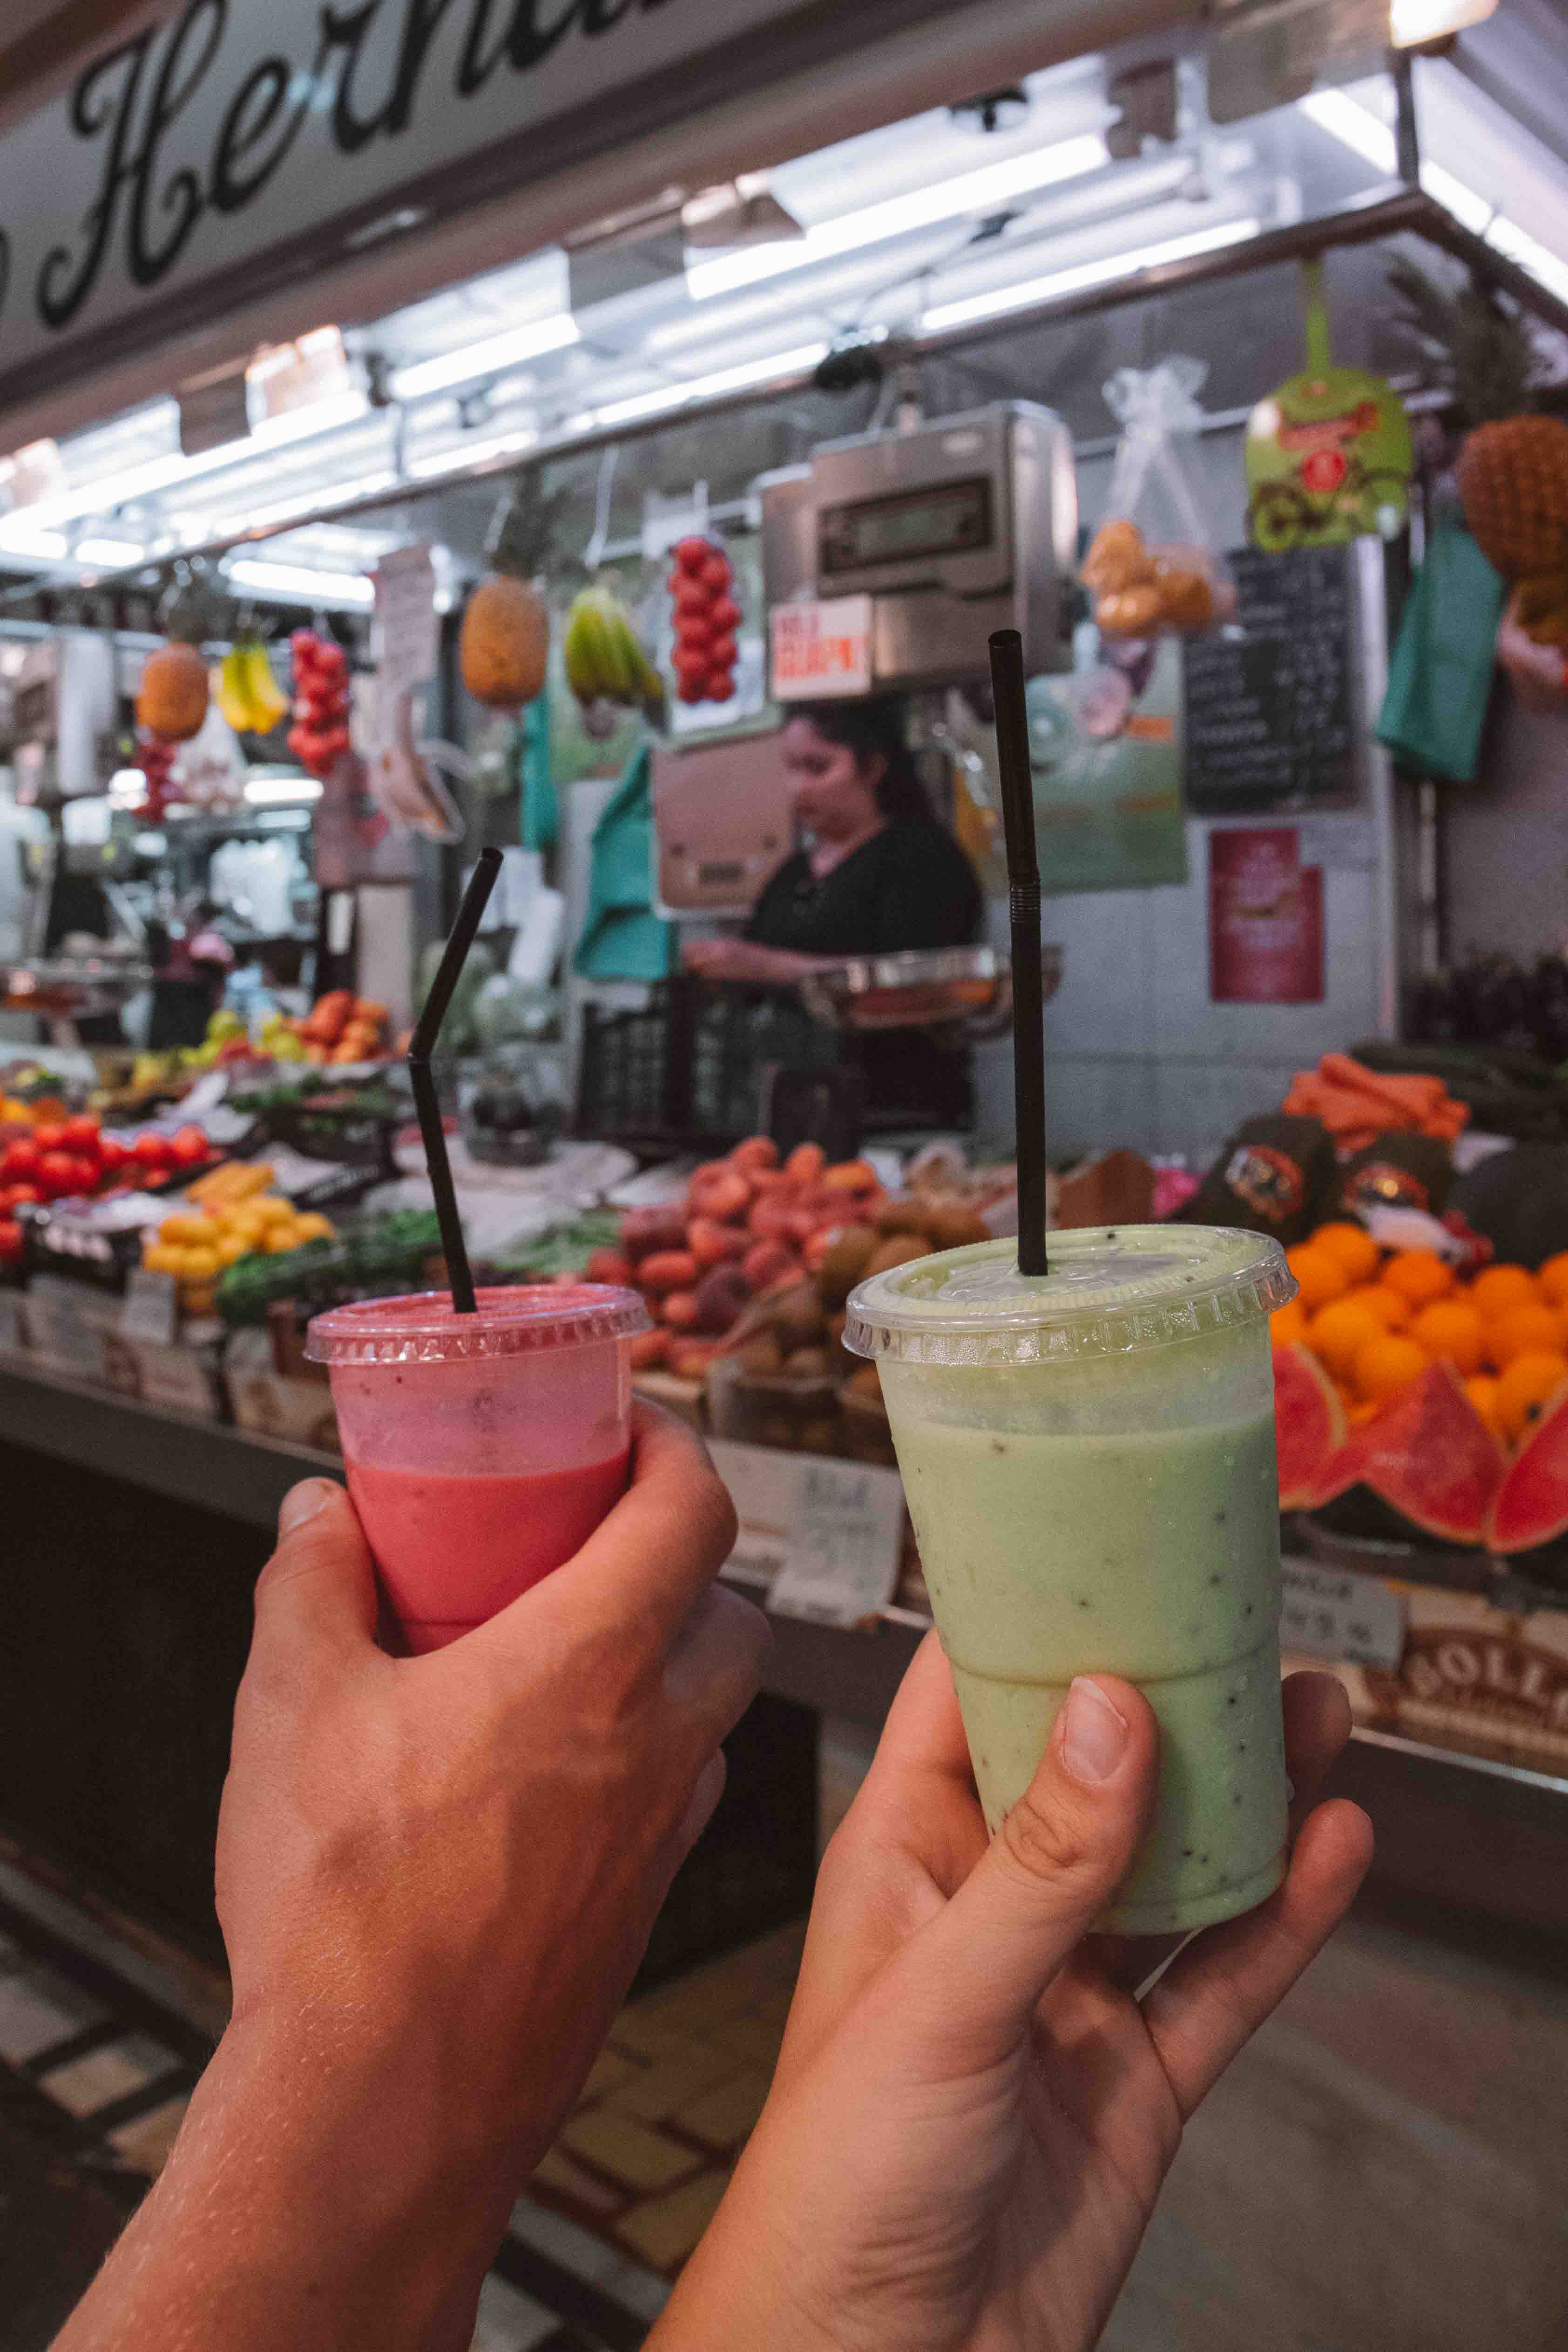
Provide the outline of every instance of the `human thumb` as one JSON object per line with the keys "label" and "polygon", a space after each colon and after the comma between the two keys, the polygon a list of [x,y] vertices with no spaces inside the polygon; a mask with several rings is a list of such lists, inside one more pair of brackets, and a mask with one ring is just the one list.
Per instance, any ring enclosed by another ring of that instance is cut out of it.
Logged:
{"label": "human thumb", "polygon": [[278,1547],[258,1577],[255,1595],[257,1644],[305,1643],[318,1649],[354,1646],[374,1638],[377,1605],[373,1563],[356,1514],[344,1490],[331,1479],[316,1478],[294,1486],[284,1498],[279,1513]]}
{"label": "human thumb", "polygon": [[968,1879],[921,1937],[942,1990],[943,2034],[963,2039],[966,2064],[992,2063],[1015,2046],[1044,1990],[1109,1902],[1130,1864],[1147,1822],[1158,1780],[1159,1733],[1152,1710],[1133,1685],[1109,1676],[1078,1676],[1070,1685],[1031,1784],[1008,1813]]}

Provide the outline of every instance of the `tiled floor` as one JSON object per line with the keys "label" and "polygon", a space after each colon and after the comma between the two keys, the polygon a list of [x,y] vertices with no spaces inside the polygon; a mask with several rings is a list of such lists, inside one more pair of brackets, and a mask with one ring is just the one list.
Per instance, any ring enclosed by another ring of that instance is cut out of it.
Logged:
{"label": "tiled floor", "polygon": [[[1102,2338],[1101,2352],[1561,2352],[1568,2310],[1568,1953],[1485,1925],[1365,1911],[1349,1925],[1239,2060],[1192,2126],[1131,2279]],[[694,1972],[626,2009],[559,2142],[515,2210],[480,2308],[474,2352],[635,2352],[714,2204],[766,2087],[799,1952],[792,1928]],[[0,1943],[0,2352],[42,2352],[166,2149],[184,2097],[167,2084],[200,2049],[186,2020],[120,2000],[110,1979],[78,1980],[37,1949]]]}
{"label": "tiled floor", "polygon": [[[805,1931],[792,1927],[695,1971],[625,2009],[574,2111],[522,2200],[481,2301],[472,2352],[633,2352],[668,2294],[668,2281],[701,2234],[766,2095]],[[146,1968],[122,1979],[103,1957],[113,1946],[84,1924],[79,1946],[61,1935],[62,1906],[51,1902],[47,1921],[7,1903],[0,1889],[0,2352],[42,2352],[171,2147],[211,2037],[146,1990]],[[11,2227],[29,2216],[30,2254]]]}

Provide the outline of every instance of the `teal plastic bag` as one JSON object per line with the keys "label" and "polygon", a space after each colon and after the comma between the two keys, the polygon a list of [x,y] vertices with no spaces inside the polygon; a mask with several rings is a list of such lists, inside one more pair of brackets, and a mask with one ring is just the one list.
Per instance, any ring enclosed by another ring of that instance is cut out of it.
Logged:
{"label": "teal plastic bag", "polygon": [[1457,517],[1439,519],[1406,602],[1391,659],[1387,687],[1375,731],[1402,768],[1421,778],[1468,783],[1475,779],[1482,728],[1493,682],[1497,633],[1506,593],[1505,583]]}
{"label": "teal plastic bag", "polygon": [[672,969],[676,928],[655,915],[651,906],[654,844],[650,751],[646,740],[632,756],[616,792],[601,816],[593,835],[590,900],[574,958],[574,970],[585,979],[651,982],[665,978]]}
{"label": "teal plastic bag", "polygon": [[548,694],[541,693],[524,708],[521,719],[521,845],[527,850],[545,852],[556,847],[559,830],[558,801],[551,764],[551,734]]}

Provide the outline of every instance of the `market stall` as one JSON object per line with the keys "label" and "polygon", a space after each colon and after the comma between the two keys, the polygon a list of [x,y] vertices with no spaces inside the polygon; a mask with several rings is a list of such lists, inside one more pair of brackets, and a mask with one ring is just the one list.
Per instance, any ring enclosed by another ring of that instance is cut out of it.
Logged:
{"label": "market stall", "polygon": [[[574,30],[529,91],[538,143],[490,136],[502,79],[435,137],[414,52],[399,102],[436,142],[421,159],[350,124],[348,32],[268,221],[209,205],[154,299],[109,242],[71,318],[30,317],[0,398],[16,430],[0,509],[0,675],[19,856],[0,894],[0,1437],[24,1512],[28,1621],[0,1713],[7,1827],[192,1936],[211,1937],[205,1864],[254,1574],[285,1485],[337,1455],[330,1389],[302,1348],[313,1312],[447,1281],[403,1056],[467,869],[493,843],[503,876],[449,1012],[437,1073],[467,1247],[481,1282],[587,1278],[639,1292],[638,1383],[710,1436],[744,1525],[731,1575],[769,1596],[783,1699],[875,1722],[929,1613],[876,1370],[842,1349],[849,1290],[891,1266],[1016,1229],[1011,986],[986,643],[1018,629],[1046,901],[1047,1102],[1056,1224],[1238,1223],[1287,1243],[1301,1296],[1275,1323],[1289,1643],[1342,1670],[1358,1717],[1348,1784],[1376,1788],[1384,1872],[1404,1886],[1561,1925],[1542,1853],[1568,1790],[1568,966],[1539,908],[1528,936],[1470,878],[1508,864],[1462,781],[1519,785],[1522,724],[1543,772],[1563,723],[1563,290],[1557,165],[1448,57],[1331,58],[1297,87],[1231,28],[1081,58],[1062,10],[966,9],[980,96],[952,106],[935,8],[900,5],[832,38],[898,37],[896,73],[846,67],[829,114],[805,111],[804,11],[758,4],[755,45],[721,133],[668,132],[672,76],[734,71],[626,19],[595,146],[622,142],[591,203],[561,145],[584,131],[585,51]],[[271,88],[298,27],[284,11],[276,58],[225,53],[192,104],[237,169],[233,90]],[[202,350],[160,340],[174,300],[204,313]],[[295,218],[331,215],[330,257]],[[226,268],[252,235],[255,285]]]}

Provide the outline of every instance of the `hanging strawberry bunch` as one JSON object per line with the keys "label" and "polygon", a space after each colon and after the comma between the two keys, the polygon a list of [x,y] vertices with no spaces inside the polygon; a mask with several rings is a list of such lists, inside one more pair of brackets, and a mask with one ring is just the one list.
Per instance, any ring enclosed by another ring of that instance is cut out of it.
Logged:
{"label": "hanging strawberry bunch", "polygon": [[324,782],[351,747],[349,722],[350,691],[348,659],[343,648],[334,641],[306,628],[294,631],[290,639],[295,692],[294,722],[287,737],[288,747],[308,773]]}
{"label": "hanging strawberry bunch", "polygon": [[737,652],[736,630],[742,615],[732,593],[733,571],[726,553],[713,541],[692,535],[677,542],[668,583],[674,604],[675,646],[673,660],[679,698],[683,703],[723,702],[732,698]]}

